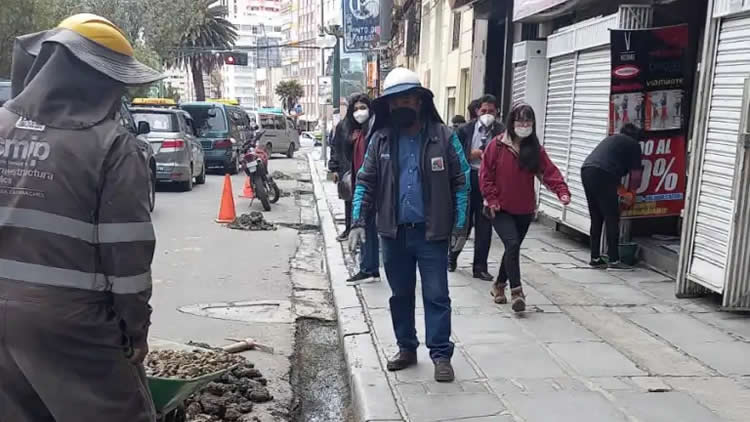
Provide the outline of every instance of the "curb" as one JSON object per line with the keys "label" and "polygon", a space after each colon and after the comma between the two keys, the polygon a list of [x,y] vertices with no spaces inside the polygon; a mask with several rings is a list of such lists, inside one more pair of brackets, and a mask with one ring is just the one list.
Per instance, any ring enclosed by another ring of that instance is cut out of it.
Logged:
{"label": "curb", "polygon": [[316,206],[325,247],[325,257],[339,328],[339,333],[349,374],[349,379],[354,417],[356,422],[387,421],[404,421],[391,387],[378,354],[371,325],[365,315],[365,309],[355,287],[346,284],[346,280],[350,275],[345,262],[341,244],[336,240],[337,232],[315,161],[308,153],[308,162],[310,169]]}

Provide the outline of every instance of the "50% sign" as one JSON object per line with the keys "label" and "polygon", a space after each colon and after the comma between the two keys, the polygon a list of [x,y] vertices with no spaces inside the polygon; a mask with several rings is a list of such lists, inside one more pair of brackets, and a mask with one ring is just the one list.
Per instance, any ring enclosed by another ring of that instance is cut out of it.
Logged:
{"label": "50% sign", "polygon": [[665,138],[661,139],[650,139],[644,142],[641,142],[643,173],[640,185],[636,191],[637,195],[646,194],[672,193],[677,189],[680,181],[679,169],[680,165],[676,165],[677,158],[672,149],[672,138]]}

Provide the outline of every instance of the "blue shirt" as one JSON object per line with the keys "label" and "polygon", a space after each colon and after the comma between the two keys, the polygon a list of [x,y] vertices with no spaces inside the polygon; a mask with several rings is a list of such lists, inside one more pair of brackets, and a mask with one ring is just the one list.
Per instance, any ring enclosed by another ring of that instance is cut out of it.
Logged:
{"label": "blue shirt", "polygon": [[422,184],[421,166],[422,132],[414,136],[401,134],[398,141],[399,161],[399,193],[398,224],[417,223],[425,223],[424,202]]}

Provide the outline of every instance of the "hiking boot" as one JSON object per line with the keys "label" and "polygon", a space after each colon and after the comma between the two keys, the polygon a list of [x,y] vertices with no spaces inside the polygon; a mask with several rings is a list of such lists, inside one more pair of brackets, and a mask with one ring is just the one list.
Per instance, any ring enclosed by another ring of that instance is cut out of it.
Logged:
{"label": "hiking boot", "polygon": [[387,371],[399,371],[415,365],[417,364],[417,356],[416,352],[413,352],[404,350],[400,350],[397,354],[392,357],[387,363]]}
{"label": "hiking boot", "polygon": [[625,264],[620,261],[611,261],[607,266],[608,269],[615,270],[630,270],[633,268],[630,266]]}
{"label": "hiking boot", "polygon": [[604,269],[608,267],[607,263],[603,258],[599,257],[595,259],[593,259],[589,262],[589,266],[596,269]]}
{"label": "hiking boot", "polygon": [[360,270],[360,272],[346,280],[348,284],[358,284],[375,282],[380,281],[380,277],[379,272],[372,274],[366,273]]}
{"label": "hiking boot", "polygon": [[494,299],[494,303],[499,304],[507,304],[507,298],[505,294],[506,283],[499,283],[495,282],[492,287],[490,292]]}
{"label": "hiking boot", "polygon": [[481,271],[477,272],[474,272],[473,277],[473,278],[480,279],[484,281],[492,281],[494,277],[489,273],[486,271]]}
{"label": "hiking boot", "polygon": [[525,295],[523,292],[522,287],[511,288],[511,306],[514,312],[521,312],[525,311],[526,306],[525,299]]}
{"label": "hiking boot", "polygon": [[348,240],[349,232],[350,231],[346,230],[339,235],[336,238],[337,241],[342,242]]}
{"label": "hiking boot", "polygon": [[438,358],[433,361],[434,363],[434,375],[435,381],[440,382],[453,382],[455,378],[454,371],[449,358]]}

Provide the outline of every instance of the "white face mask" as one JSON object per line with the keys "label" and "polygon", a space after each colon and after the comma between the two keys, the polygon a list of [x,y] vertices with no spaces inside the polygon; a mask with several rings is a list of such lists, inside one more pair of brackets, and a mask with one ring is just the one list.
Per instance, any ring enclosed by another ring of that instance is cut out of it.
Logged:
{"label": "white face mask", "polygon": [[520,138],[526,138],[531,135],[533,131],[532,127],[526,126],[521,126],[515,125],[514,128],[516,135]]}
{"label": "white face mask", "polygon": [[490,127],[495,121],[495,116],[491,114],[485,114],[481,116],[480,115],[479,120],[482,125],[486,127]]}
{"label": "white face mask", "polygon": [[353,116],[356,121],[360,124],[361,124],[368,120],[369,118],[369,112],[368,108],[363,110],[358,110],[353,113]]}

